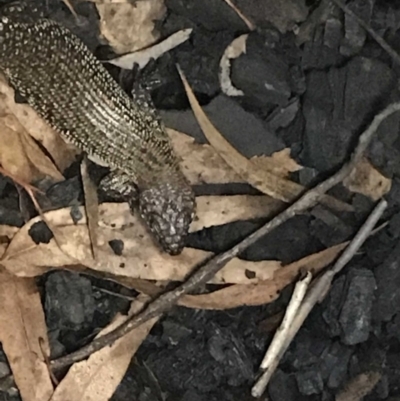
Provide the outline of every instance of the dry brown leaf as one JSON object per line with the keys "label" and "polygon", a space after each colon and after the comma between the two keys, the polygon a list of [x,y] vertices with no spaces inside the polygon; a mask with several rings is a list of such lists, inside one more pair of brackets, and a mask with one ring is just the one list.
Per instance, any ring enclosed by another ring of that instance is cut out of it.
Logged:
{"label": "dry brown leaf", "polygon": [[[50,401],[82,400],[87,401],[106,401],[110,399],[119,384],[123,378],[133,356],[156,322],[159,318],[154,318],[146,322],[116,341],[110,346],[102,349],[91,355],[87,360],[74,364],[69,370],[66,376],[56,389],[53,396]],[[140,311],[148,300],[147,296],[135,301],[131,304],[131,308],[127,316],[117,316],[111,324],[100,332],[98,337],[103,335],[111,331],[122,324],[130,316]]]}
{"label": "dry brown leaf", "polygon": [[[253,163],[241,154],[233,147],[229,143],[214,126],[208,118],[199,104],[186,79],[180,70],[179,71],[194,114],[198,123],[207,139],[213,147],[227,163],[234,170],[248,183],[262,192],[274,198],[287,202],[292,202],[300,196],[306,189],[299,184],[281,177],[272,172],[260,169]],[[331,207],[341,210],[352,211],[352,207],[348,204],[340,201],[332,197],[325,195],[320,201],[326,203]]]}
{"label": "dry brown leaf", "polygon": [[57,167],[61,171],[68,167],[75,159],[76,156],[79,152],[73,147],[65,143],[59,135],[40,118],[32,108],[25,104],[16,104],[14,100],[14,92],[6,82],[4,77],[0,76],[0,91],[1,109],[5,107],[10,114],[14,114],[18,121],[32,137],[40,143],[48,151]]}
{"label": "dry brown leaf", "polygon": [[[36,245],[29,236],[29,228],[41,219],[36,218],[27,223],[14,237],[2,259],[1,263],[12,273],[21,276],[32,276],[39,275],[52,268],[81,264],[92,269],[110,274],[115,278],[124,277],[166,281],[175,280],[183,280],[191,271],[195,265],[211,255],[210,252],[189,248],[185,248],[180,256],[171,256],[160,251],[137,216],[132,216],[128,204],[102,204],[100,208],[100,220],[98,230],[98,260],[92,260],[90,249],[90,244],[85,217],[77,224],[71,219],[70,208],[62,209],[45,213],[46,219],[52,227],[56,227],[57,237],[64,239],[59,248],[53,239],[47,244]],[[275,270],[279,269],[281,264],[277,261],[270,261],[250,262],[237,259],[233,259],[213,278],[212,283],[252,283],[271,278]],[[124,248],[121,256],[115,255],[108,242],[117,239],[123,241]],[[218,216],[220,224],[236,218],[234,214]],[[226,203],[230,197],[222,197]],[[200,208],[199,215],[203,214]]]}
{"label": "dry brown leaf", "polygon": [[[47,367],[42,356],[42,349],[49,355],[49,349],[45,319],[39,294],[34,279],[26,278],[18,278],[1,269],[0,276],[0,341],[9,362],[15,382],[20,392],[23,401],[41,401],[50,399],[53,392],[53,388]],[[43,339],[43,347],[39,346],[39,338]]]}
{"label": "dry brown leaf", "polygon": [[[211,196],[201,196],[196,198],[197,208],[200,212],[192,223],[190,229],[191,233],[209,227],[224,224],[223,220],[233,222],[233,221],[272,217],[284,208],[284,203],[280,201],[266,196],[260,195],[251,196],[247,195],[236,195],[232,196],[221,197]],[[222,221],[220,217],[225,217]]]}
{"label": "dry brown leaf", "polygon": [[88,225],[88,231],[91,243],[91,249],[93,258],[97,260],[97,231],[99,215],[99,206],[98,202],[97,189],[94,184],[89,175],[88,170],[87,158],[84,157],[81,164],[81,175],[84,193],[85,209]]}
{"label": "dry brown leaf", "polygon": [[159,34],[155,27],[155,21],[164,19],[166,8],[163,0],[148,0],[132,3],[122,3],[114,4],[108,3],[96,4],[100,17],[100,29],[101,33],[106,39],[117,55],[118,54],[129,53],[146,47],[156,42],[159,38]]}
{"label": "dry brown leaf", "polygon": [[361,373],[354,378],[349,381],[345,387],[335,398],[336,401],[362,401],[374,388],[380,380],[382,376],[380,372],[373,371]]}
{"label": "dry brown leaf", "polygon": [[343,182],[344,186],[352,192],[360,193],[370,198],[375,201],[381,199],[384,195],[390,191],[392,182],[391,179],[387,178],[377,171],[366,158],[363,158],[352,171],[348,177]]}
{"label": "dry brown leaf", "polygon": [[40,148],[26,132],[15,117],[11,114],[4,114],[0,112],[0,163],[3,168],[14,177],[23,182],[27,183],[31,183],[46,177],[51,177],[56,181],[62,181],[64,178],[51,161],[43,152]]}
{"label": "dry brown leaf", "polygon": [[219,184],[232,182],[237,183],[241,183],[245,182],[222,158],[209,144],[200,144],[196,143],[194,138],[188,135],[169,128],[168,127],[167,131],[172,143],[174,149],[181,161],[181,167],[186,177],[192,185],[207,183],[210,184]]}
{"label": "dry brown leaf", "polygon": [[234,308],[242,306],[255,306],[269,303],[278,298],[281,290],[294,281],[302,270],[317,272],[330,264],[347,245],[349,242],[345,242],[299,260],[277,270],[271,279],[255,284],[244,285],[240,284],[230,286],[213,292],[208,294],[196,295],[184,295],[178,302],[179,305],[193,308],[206,309],[225,309]]}
{"label": "dry brown leaf", "polygon": [[298,171],[303,167],[290,157],[291,150],[290,148],[286,148],[282,150],[274,153],[270,157],[266,156],[256,156],[250,159],[252,162],[260,168],[264,169],[282,177],[288,177],[290,173]]}

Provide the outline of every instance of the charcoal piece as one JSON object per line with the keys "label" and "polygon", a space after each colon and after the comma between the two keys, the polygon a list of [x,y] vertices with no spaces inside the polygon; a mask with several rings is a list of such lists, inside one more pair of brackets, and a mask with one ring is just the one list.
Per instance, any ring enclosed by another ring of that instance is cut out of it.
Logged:
{"label": "charcoal piece", "polygon": [[16,227],[22,227],[25,223],[20,211],[11,209],[4,204],[4,200],[1,200],[2,204],[0,206],[0,224],[3,225],[8,225]]}
{"label": "charcoal piece", "polygon": [[[367,37],[367,34],[364,28],[362,28],[354,18],[346,13],[344,15],[344,22],[345,35],[340,48],[340,53],[345,56],[349,57],[357,54],[362,48]],[[373,2],[362,0],[353,0],[347,5],[354,13],[368,24],[372,13]]]}
{"label": "charcoal piece", "polygon": [[315,369],[311,369],[297,372],[295,375],[298,387],[301,394],[306,395],[320,394],[323,390],[324,386],[320,371],[316,367]]}
{"label": "charcoal piece", "polygon": [[124,242],[121,240],[115,239],[109,241],[109,245],[113,251],[115,255],[120,256],[122,255],[124,247]]}
{"label": "charcoal piece", "polygon": [[33,241],[38,245],[38,244],[43,243],[48,244],[53,237],[53,233],[52,232],[44,221],[40,221],[35,223],[34,223],[29,229],[28,233]]}
{"label": "charcoal piece", "polygon": [[299,393],[294,375],[286,373],[279,369],[277,369],[273,375],[270,382],[268,386],[268,391],[271,401],[297,401],[299,397]]}
{"label": "charcoal piece", "polygon": [[[220,68],[219,63],[226,49],[235,37],[234,33],[230,31],[224,31],[212,32],[199,28],[193,31],[190,40],[177,47],[159,59],[158,63],[163,63],[163,60],[167,58],[172,65],[171,68],[175,68],[175,72],[174,76],[176,81],[172,89],[179,92],[186,97],[184,88],[180,79],[176,72],[176,64],[179,64],[194,92],[211,98],[220,93],[219,72]],[[165,73],[165,68],[159,70],[161,79]]]}
{"label": "charcoal piece", "polygon": [[288,61],[284,54],[278,51],[280,47],[278,42],[270,47],[266,45],[264,38],[256,33],[251,33],[248,38],[246,44],[246,52],[242,54],[232,62],[231,76],[233,85],[244,92],[244,100],[248,106],[254,108],[254,110],[266,110],[271,109],[275,106],[286,106],[291,95],[291,89],[290,85],[291,79]]}
{"label": "charcoal piece", "polygon": [[329,333],[331,337],[335,337],[339,336],[341,332],[341,328],[338,320],[343,300],[343,293],[345,289],[345,276],[341,276],[333,282],[332,288],[331,288],[327,297],[323,303],[323,307],[322,316],[329,328]]}
{"label": "charcoal piece", "polygon": [[[306,256],[319,250],[321,246],[317,239],[312,237],[308,233],[308,229],[310,222],[310,218],[306,216],[296,216],[260,239],[241,254],[241,257],[248,260],[280,260],[283,264],[287,264]],[[218,226],[208,228],[190,237],[190,246],[197,247],[216,253],[228,249],[256,230],[261,225],[251,222],[234,222],[234,223]]]}
{"label": "charcoal piece", "polygon": [[299,109],[299,100],[300,99],[296,98],[291,101],[288,105],[282,108],[278,108],[273,111],[268,117],[267,122],[267,126],[270,131],[274,132],[280,128],[286,127],[293,121],[297,114]]}
{"label": "charcoal piece", "polygon": [[93,319],[95,308],[95,304],[93,296],[91,283],[88,279],[75,273],[63,271],[50,274],[45,285],[46,294],[45,299],[46,319],[49,329],[62,328],[78,329],[89,326]]}
{"label": "charcoal piece", "polygon": [[50,200],[51,204],[55,207],[61,208],[70,206],[77,203],[78,199],[82,198],[82,185],[81,181],[79,177],[75,176],[75,177],[56,183],[47,189],[46,194],[47,198]]}
{"label": "charcoal piece", "polygon": [[193,332],[193,330],[183,325],[173,321],[171,319],[167,319],[162,322],[163,332],[163,340],[170,344],[176,344],[186,338],[190,336]]}
{"label": "charcoal piece", "polygon": [[315,335],[314,330],[311,330],[303,328],[296,336],[292,344],[283,358],[282,365],[290,365],[293,369],[305,371],[311,366],[318,366],[321,360],[321,356],[327,348],[329,348],[332,342],[329,338]]}
{"label": "charcoal piece", "polygon": [[348,370],[348,366],[350,358],[353,352],[352,348],[344,346],[338,342],[333,342],[330,347],[325,350],[322,355],[321,358],[320,368],[322,377],[329,388],[334,389],[338,388],[344,384],[346,380]]}
{"label": "charcoal piece", "polygon": [[394,89],[394,75],[390,68],[378,60],[356,57],[349,61],[343,68],[331,68],[328,72],[316,71],[311,72],[307,78],[307,89],[304,100],[303,112],[306,121],[304,151],[302,155],[302,164],[315,168],[321,172],[328,172],[342,165],[352,150],[355,142],[364,124],[370,120],[370,114],[376,111],[377,105],[384,103]]}
{"label": "charcoal piece", "polygon": [[200,2],[196,0],[167,0],[166,3],[167,8],[174,13],[182,16],[205,28],[210,31],[218,31],[229,30],[233,32],[242,31],[247,31],[247,27],[243,20],[239,16],[227,3],[216,0],[204,0]]}
{"label": "charcoal piece", "polygon": [[400,176],[400,139],[399,135],[400,121],[400,113],[396,112],[391,115],[382,122],[378,128],[376,133],[370,146],[369,146],[367,155],[372,164],[384,175],[391,178],[394,175]]}
{"label": "charcoal piece", "polygon": [[219,363],[225,366],[225,375],[227,375],[227,381],[229,385],[234,387],[242,385],[253,378],[253,368],[250,356],[247,353],[244,344],[237,338],[232,333],[230,329],[224,329],[214,324],[212,330],[213,333],[208,340],[208,349],[212,357]]}
{"label": "charcoal piece", "polygon": [[394,239],[398,238],[400,235],[400,212],[399,212],[394,215],[391,218],[389,222],[389,224],[387,228],[387,231],[391,238]]}
{"label": "charcoal piece", "polygon": [[[284,144],[273,132],[269,131],[266,125],[262,120],[247,112],[235,101],[221,94],[213,100],[208,106],[204,107],[204,111],[215,126],[234,148],[247,157],[264,154],[269,155],[284,148]],[[200,129],[191,111],[183,112],[163,112],[162,115],[166,125],[179,131],[188,133],[195,137],[198,142],[205,143],[206,141],[204,135]]]}
{"label": "charcoal piece", "polygon": [[[343,62],[344,57],[339,52],[339,46],[334,46],[335,42],[338,42],[338,38],[333,38],[332,35],[340,35],[341,29],[341,22],[336,20],[334,25],[331,20],[327,33],[322,26],[317,26],[315,29],[312,40],[308,41],[304,44],[304,49],[301,63],[303,70],[318,69],[324,69],[339,65]],[[331,32],[334,27],[336,32]],[[325,33],[329,34],[325,37]]]}
{"label": "charcoal piece", "polygon": [[312,210],[312,214],[317,218],[312,221],[310,228],[311,228],[310,232],[314,237],[318,238],[321,243],[327,247],[333,246],[346,240],[353,234],[354,229],[333,213],[322,206],[318,205]]}
{"label": "charcoal piece", "polygon": [[375,294],[375,299],[373,313],[374,321],[379,322],[387,322],[391,320],[395,314],[400,311],[400,242],[397,242],[390,254],[384,259],[383,263],[377,266],[374,271],[377,287]]}
{"label": "charcoal piece", "polygon": [[351,271],[348,278],[349,280],[346,297],[340,315],[339,320],[342,330],[341,340],[344,344],[353,345],[366,341],[368,339],[371,328],[371,314],[374,297],[374,292],[376,288],[376,283],[374,275],[370,270],[363,268],[358,268]]}
{"label": "charcoal piece", "polygon": [[282,32],[290,31],[295,28],[296,24],[305,20],[308,13],[308,8],[306,5],[304,0],[265,0],[261,1],[257,0],[234,0],[233,2],[250,20],[254,22],[257,27],[267,26],[269,22]]}

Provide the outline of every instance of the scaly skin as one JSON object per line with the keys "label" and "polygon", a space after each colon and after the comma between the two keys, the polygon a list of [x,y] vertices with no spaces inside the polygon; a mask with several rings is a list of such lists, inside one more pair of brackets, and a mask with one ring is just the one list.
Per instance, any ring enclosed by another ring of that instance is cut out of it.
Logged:
{"label": "scaly skin", "polygon": [[[44,18],[24,0],[15,2],[0,9],[0,69],[12,85],[27,101],[32,108],[68,142],[72,143],[88,154],[91,159],[111,168],[113,174],[113,187],[121,194],[131,193],[133,188],[138,189],[138,203],[140,214],[158,242],[169,254],[180,254],[195,210],[195,199],[192,189],[181,172],[178,160],[174,153],[164,127],[152,105],[139,95],[131,100],[84,44],[68,30],[55,22]],[[135,203],[130,199],[131,207]]]}

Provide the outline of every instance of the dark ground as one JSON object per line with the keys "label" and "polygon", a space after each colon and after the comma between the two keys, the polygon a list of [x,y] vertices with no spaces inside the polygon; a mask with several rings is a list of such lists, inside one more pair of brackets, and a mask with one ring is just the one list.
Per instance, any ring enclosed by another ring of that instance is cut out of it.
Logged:
{"label": "dark ground", "polygon": [[[152,87],[152,96],[167,125],[192,135],[204,143],[204,138],[193,117],[174,66],[178,61],[211,120],[244,155],[268,154],[290,146],[292,157],[307,168],[293,178],[305,185],[320,180],[336,170],[348,157],[358,136],[376,113],[392,102],[400,100],[399,85],[400,67],[350,18],[334,7],[320,20],[315,21],[312,12],[320,5],[320,1],[310,1],[296,14],[311,26],[308,36],[301,31],[302,41],[291,32],[282,34],[264,17],[271,14],[271,0],[237,1],[243,12],[254,20],[257,29],[249,35],[246,54],[233,61],[231,74],[233,85],[244,92],[244,97],[230,98],[220,92],[218,77],[219,61],[227,45],[236,37],[249,31],[240,18],[221,0],[167,0],[168,16],[160,25],[163,36],[184,28],[193,27],[193,38],[150,65],[140,77]],[[271,401],[333,400],[335,396],[351,378],[362,372],[380,372],[381,380],[366,400],[397,400],[400,395],[400,150],[399,112],[386,121],[368,150],[368,158],[381,173],[392,179],[392,190],[386,197],[389,207],[383,219],[390,224],[367,241],[362,250],[336,280],[327,298],[313,311],[283,359],[269,386],[268,393]],[[274,332],[266,329],[269,318],[284,311],[291,291],[288,287],[277,301],[270,305],[217,312],[174,308],[154,328],[142,346],[113,397],[113,401],[163,399],[184,401],[211,400],[247,400],[259,365]],[[65,272],[55,272],[39,278],[54,357],[82,347],[84,339],[100,327],[104,327],[117,312],[127,310],[130,301],[104,293],[103,288],[120,293],[120,286],[86,276]],[[339,185],[334,194],[354,205],[355,213],[340,213],[319,207],[291,220],[249,248],[241,257],[249,260],[277,259],[287,263],[351,238],[374,206],[374,201],[359,194],[352,194]],[[396,49],[400,47],[400,4],[388,1],[358,0],[347,3]],[[79,27],[59,0],[47,1],[50,16],[64,23],[82,38],[96,54],[105,54],[110,50],[98,45],[97,12],[92,3],[77,4],[76,10],[81,16]],[[260,226],[259,220],[208,229],[189,238],[188,245],[220,253]],[[7,180],[0,180],[0,224],[22,225],[17,195]],[[130,74],[109,68],[129,92]],[[0,378],[8,369],[4,355],[0,357]],[[1,394],[8,400],[18,400],[18,394],[10,392]],[[79,187],[72,168],[68,185]]]}

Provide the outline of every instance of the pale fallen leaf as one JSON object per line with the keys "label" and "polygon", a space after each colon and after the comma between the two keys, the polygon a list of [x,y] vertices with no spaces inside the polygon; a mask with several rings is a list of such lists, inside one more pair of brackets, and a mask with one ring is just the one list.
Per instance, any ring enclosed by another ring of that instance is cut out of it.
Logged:
{"label": "pale fallen leaf", "polygon": [[5,114],[3,109],[0,113],[0,163],[4,170],[8,172],[19,180],[28,184],[46,177],[51,177],[56,181],[62,181],[64,178],[48,157],[33,140],[19,123],[15,116],[11,114]]}
{"label": "pale fallen leaf", "polygon": [[359,374],[353,378],[346,384],[344,389],[337,394],[335,398],[336,401],[362,401],[375,387],[378,383],[382,377],[382,373],[375,371],[370,371],[368,372],[364,372]]}
{"label": "pale fallen leaf", "polygon": [[290,173],[298,171],[303,167],[290,157],[291,150],[290,148],[286,148],[274,153],[270,157],[266,156],[255,156],[250,159],[252,162],[260,168],[264,169],[282,177],[287,177]]}
{"label": "pale fallen leaf", "polygon": [[278,298],[281,292],[285,287],[293,282],[299,275],[301,271],[311,270],[314,274],[319,271],[331,263],[347,245],[348,241],[326,249],[320,252],[308,256],[283,267],[276,271],[271,279],[254,284],[243,285],[239,284],[233,285],[213,292],[208,294],[194,295],[186,295],[178,301],[179,305],[193,308],[206,309],[228,309],[243,306],[253,306],[266,304],[271,302]]}
{"label": "pale fallen leaf", "polygon": [[[50,401],[82,400],[87,401],[107,401],[111,398],[116,388],[122,380],[133,356],[155,323],[157,322],[158,318],[153,318],[138,327],[116,341],[111,345],[100,350],[91,355],[87,360],[74,364],[69,370],[66,376],[58,386],[53,396]],[[138,297],[141,299],[132,302],[130,310],[127,316],[118,315],[111,324],[101,331],[97,337],[99,337],[111,331],[122,324],[132,315],[138,313],[149,299],[146,297]]]}
{"label": "pale fallen leaf", "polygon": [[[1,261],[4,266],[12,273],[21,276],[34,276],[43,274],[47,270],[66,266],[75,265],[79,263],[91,269],[109,274],[116,278],[125,277],[164,281],[175,280],[179,281],[184,280],[197,264],[210,256],[210,252],[185,247],[181,255],[173,256],[160,252],[138,217],[131,215],[128,204],[100,204],[98,235],[98,260],[92,260],[90,249],[90,244],[85,217],[77,224],[72,220],[69,208],[52,211],[45,213],[46,220],[57,229],[57,237],[65,239],[59,248],[53,239],[47,244],[36,245],[29,235],[30,227],[41,219],[35,217],[16,233]],[[270,278],[281,265],[280,261],[267,261],[251,262],[234,258],[209,282],[216,283],[252,283]],[[114,240],[122,240],[124,249],[121,256],[115,255],[109,243]],[[234,215],[219,215],[220,222],[235,219]],[[231,197],[223,197],[225,202]],[[211,208],[214,202],[210,202]]]}
{"label": "pale fallen leaf", "polygon": [[[192,109],[198,123],[207,139],[213,147],[229,165],[233,169],[248,183],[262,192],[274,198],[287,202],[292,202],[300,196],[306,189],[301,185],[281,177],[272,171],[267,171],[259,168],[253,163],[241,154],[232,146],[228,142],[214,126],[201,108],[186,79],[180,70],[179,71]],[[348,204],[338,200],[330,196],[325,195],[321,198],[321,202],[327,204],[331,207],[341,210],[351,211],[354,209]]]}
{"label": "pale fallen leaf", "polygon": [[1,109],[6,107],[8,112],[16,117],[18,121],[32,137],[42,145],[49,153],[54,161],[55,164],[60,171],[63,171],[75,160],[76,156],[79,152],[75,147],[68,145],[62,140],[61,136],[45,123],[43,119],[41,119],[31,107],[26,104],[16,104],[14,100],[14,91],[7,83],[4,77],[0,76],[0,91]]}
{"label": "pale fallen leaf", "polygon": [[106,62],[122,68],[131,70],[136,63],[140,69],[144,68],[152,59],[156,60],[165,53],[185,42],[191,36],[192,29],[183,29],[171,35],[164,40],[152,46],[109,60],[105,61]]}
{"label": "pale fallen leaf", "polygon": [[219,80],[222,92],[229,96],[243,96],[244,92],[236,88],[233,84],[231,78],[231,60],[237,58],[242,54],[246,52],[246,42],[249,34],[243,34],[232,41],[225,50],[223,55],[221,58],[219,66]]}
{"label": "pale fallen leaf", "polygon": [[96,259],[97,257],[97,232],[99,213],[98,202],[97,189],[94,184],[89,175],[88,170],[87,158],[84,157],[81,164],[81,172],[82,184],[84,192],[84,196],[85,210],[88,224],[87,225],[91,244],[90,248],[91,248],[93,258]]}
{"label": "pale fallen leaf", "polygon": [[348,177],[343,181],[343,185],[352,192],[360,193],[370,198],[375,201],[382,198],[384,195],[390,191],[392,181],[384,176],[374,168],[366,158],[363,158],[352,171]]}
{"label": "pale fallen leaf", "polygon": [[217,225],[224,224],[220,218],[224,218],[224,221],[233,221],[272,217],[284,208],[284,203],[269,197],[261,195],[249,196],[251,195],[236,195],[232,196],[219,197],[211,196],[200,196],[196,198],[197,208],[200,211],[191,225],[190,229],[191,233],[205,228]]}
{"label": "pale fallen leaf", "polygon": [[130,3],[95,3],[100,16],[100,30],[102,34],[116,53],[121,54],[132,52],[146,47],[156,42],[159,38],[159,34],[155,27],[155,21],[164,19],[166,8],[163,0],[147,0]]}
{"label": "pale fallen leaf", "polygon": [[[18,388],[23,401],[41,401],[50,399],[53,392],[53,388],[49,373],[42,354],[42,349],[49,355],[49,346],[47,336],[47,330],[39,292],[36,287],[35,280],[30,278],[18,278],[1,269],[0,274],[0,341],[11,368],[15,382]],[[39,338],[43,339],[43,346],[39,346]]]}
{"label": "pale fallen leaf", "polygon": [[213,147],[207,144],[198,144],[193,137],[169,128],[168,127],[167,132],[171,140],[174,149],[181,161],[182,170],[186,177],[192,185],[207,183],[208,184],[219,184],[232,182],[237,183],[241,183],[245,182],[242,177],[233,170],[216,151]]}

